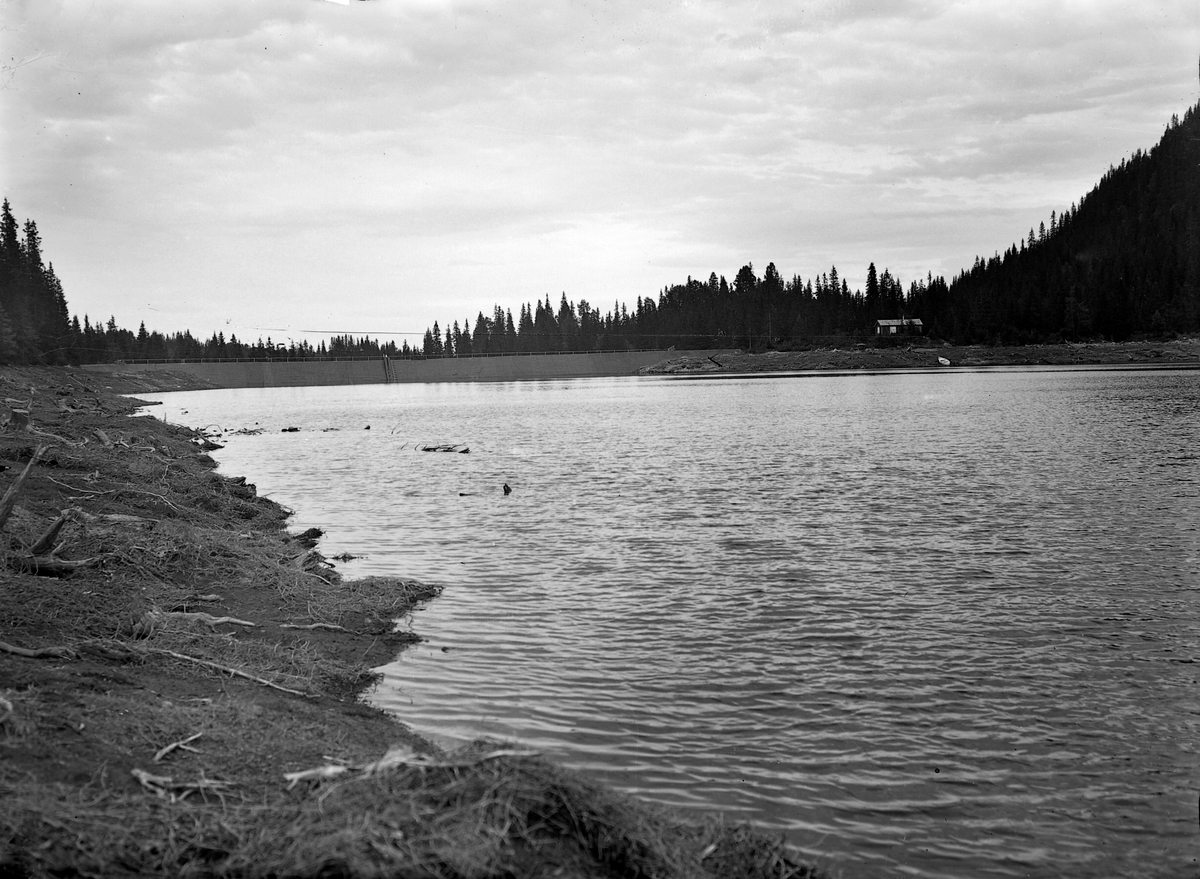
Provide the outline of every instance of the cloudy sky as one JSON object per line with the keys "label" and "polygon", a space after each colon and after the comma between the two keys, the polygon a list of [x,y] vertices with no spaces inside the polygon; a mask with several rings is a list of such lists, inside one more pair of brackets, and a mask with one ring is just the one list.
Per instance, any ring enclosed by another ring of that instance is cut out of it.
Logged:
{"label": "cloudy sky", "polygon": [[0,0],[1,187],[19,220],[35,218],[74,313],[167,331],[318,340],[334,332],[420,334],[427,327],[551,295],[608,307],[712,271],[731,277],[746,263],[810,277],[836,265],[855,288],[872,260],[907,282],[930,271],[947,275],[1006,246],[1088,191],[1110,164],[1156,143],[1171,116],[1198,102],[1200,2],[1100,0],[730,2],[726,0],[589,0],[516,3],[499,0],[373,0],[344,5],[319,0]]}

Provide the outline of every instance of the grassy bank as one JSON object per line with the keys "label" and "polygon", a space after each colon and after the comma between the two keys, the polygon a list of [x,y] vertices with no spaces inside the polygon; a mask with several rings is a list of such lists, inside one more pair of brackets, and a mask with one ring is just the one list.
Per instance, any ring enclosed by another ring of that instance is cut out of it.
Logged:
{"label": "grassy bank", "polygon": [[414,635],[396,631],[392,622],[437,590],[403,579],[342,580],[305,538],[285,531],[287,511],[257,496],[253,485],[217,475],[200,436],[152,418],[130,418],[137,405],[118,393],[189,388],[192,380],[169,372],[125,378],[71,370],[0,370],[0,482],[8,491],[0,515],[0,876],[402,876],[447,877],[552,876],[812,876],[779,841],[715,821],[700,825],[597,785],[540,757],[491,742],[446,754],[356,698],[373,681],[369,669],[389,661]]}

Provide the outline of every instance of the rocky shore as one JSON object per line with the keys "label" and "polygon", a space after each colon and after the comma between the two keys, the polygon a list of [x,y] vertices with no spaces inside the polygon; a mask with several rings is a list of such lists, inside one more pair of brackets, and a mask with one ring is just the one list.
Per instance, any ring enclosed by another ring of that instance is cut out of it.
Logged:
{"label": "rocky shore", "polygon": [[402,578],[344,581],[315,548],[316,534],[288,534],[286,509],[257,496],[253,484],[216,474],[203,436],[149,417],[130,417],[139,405],[120,393],[195,388],[194,379],[165,372],[126,377],[71,369],[0,369],[0,482],[6,489],[0,511],[0,877],[94,876],[278,877],[722,876],[775,877],[816,875],[778,840],[715,819],[698,824],[598,785],[539,756],[487,741],[447,754],[357,698],[374,681],[370,669],[385,663],[417,635],[397,630],[393,621],[438,590]]}

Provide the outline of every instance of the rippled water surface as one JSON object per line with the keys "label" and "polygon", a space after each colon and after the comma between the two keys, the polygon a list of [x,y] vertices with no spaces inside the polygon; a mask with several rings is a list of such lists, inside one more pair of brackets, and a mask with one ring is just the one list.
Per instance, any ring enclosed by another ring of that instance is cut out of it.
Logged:
{"label": "rippled water surface", "polygon": [[[508,384],[452,384],[223,391],[162,395],[166,417],[197,425],[266,428],[261,436],[233,437],[218,459],[297,512],[295,525],[327,528],[322,551],[364,556],[340,567],[346,575],[400,574],[444,583],[445,593],[406,622],[428,640],[391,663],[375,699],[415,728],[438,737],[508,737],[654,800],[761,822],[842,875],[1019,876],[1197,875],[1200,719],[1200,371],[1045,370],[693,380],[635,378]],[[467,455],[415,451],[420,442],[468,444]]]}

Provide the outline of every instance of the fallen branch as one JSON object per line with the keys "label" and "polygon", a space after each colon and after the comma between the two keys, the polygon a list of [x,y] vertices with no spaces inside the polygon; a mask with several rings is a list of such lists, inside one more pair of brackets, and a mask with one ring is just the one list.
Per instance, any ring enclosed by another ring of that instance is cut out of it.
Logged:
{"label": "fallen branch", "polygon": [[124,663],[134,661],[137,656],[135,652],[116,640],[98,639],[84,640],[77,643],[76,648],[79,654],[96,658],[113,663]]}
{"label": "fallen branch", "polygon": [[[127,494],[142,494],[151,496],[161,501],[173,510],[182,515],[182,511],[163,495],[153,492],[123,487],[100,491],[76,487],[56,480],[51,477],[46,477],[53,483],[69,490],[90,495]],[[95,518],[115,522],[135,522],[139,521],[148,522],[154,521],[143,517],[130,516],[123,514],[101,514]]]}
{"label": "fallen branch", "polygon": [[50,476],[45,477],[51,482],[64,488],[77,492],[81,492],[90,495],[94,495],[115,494],[119,489],[114,489],[103,491],[90,490],[73,486],[59,481]]}
{"label": "fallen branch", "polygon": [[[429,768],[464,768],[477,765],[485,761],[507,757],[541,757],[541,752],[517,749],[501,749],[464,760],[435,760],[423,755],[415,755],[403,745],[390,750],[378,761],[364,767],[364,772],[368,774],[376,773],[404,765],[411,765]],[[405,749],[410,751],[409,755],[404,754]]]}
{"label": "fallen branch", "polygon": [[167,656],[200,665],[238,677],[290,694],[308,698],[310,694],[283,686],[232,667],[191,656],[159,648],[143,648],[148,652]]}
{"label": "fallen branch", "polygon": [[121,488],[114,490],[119,494],[144,494],[156,498],[181,515],[183,515],[183,511],[181,510],[165,497],[156,493],[148,491],[125,488]]}
{"label": "fallen branch", "polygon": [[195,752],[198,750],[189,746],[191,742],[201,737],[204,733],[200,732],[182,740],[170,743],[154,754],[153,762],[158,763],[173,751],[177,749],[181,749]]}
{"label": "fallen branch", "polygon": [[81,517],[85,521],[112,524],[154,524],[156,520],[129,514],[117,514],[113,513],[105,514],[94,514],[80,513]]}
{"label": "fallen branch", "polygon": [[313,630],[318,629],[347,632],[348,630],[342,626],[334,624],[316,622],[309,624],[281,624],[280,629],[307,630]]}
{"label": "fallen branch", "polygon": [[43,658],[47,657],[69,659],[75,658],[75,651],[67,647],[46,647],[31,649],[19,647],[0,641],[0,651],[28,658]]}
{"label": "fallen branch", "polygon": [[17,497],[36,462],[42,457],[49,447],[43,445],[36,448],[26,466],[0,500],[0,531],[4,528],[15,504]]}
{"label": "fallen branch", "polygon": [[39,556],[45,553],[53,547],[59,533],[64,525],[76,517],[78,510],[73,507],[62,511],[59,516],[48,529],[28,550],[30,556]]}
{"label": "fallen branch", "polygon": [[287,790],[293,789],[300,781],[317,781],[336,778],[352,770],[350,766],[331,764],[301,771],[284,773],[284,777],[288,784]]}
{"label": "fallen branch", "polygon": [[19,556],[10,560],[10,565],[21,571],[39,576],[60,577],[65,577],[80,569],[92,566],[104,560],[105,556],[98,556],[80,560],[66,560],[55,558],[51,556]]}
{"label": "fallen branch", "polygon": [[105,448],[109,449],[113,448],[114,444],[105,433],[102,429],[96,428],[93,432],[101,442]]}
{"label": "fallen branch", "polygon": [[168,799],[173,803],[181,801],[194,792],[211,791],[219,794],[233,785],[229,782],[201,778],[194,781],[174,781],[171,777],[155,775],[135,767],[131,772],[144,789],[158,797]]}
{"label": "fallen branch", "polygon": [[357,772],[366,777],[372,776],[404,766],[411,766],[425,769],[440,768],[465,768],[477,765],[485,761],[507,757],[540,757],[540,752],[514,749],[501,749],[463,760],[439,760],[415,752],[410,746],[400,745],[390,749],[376,762],[354,766],[339,764],[329,764],[306,770],[283,774],[289,790],[302,781],[318,781],[340,777],[349,772]]}
{"label": "fallen branch", "polygon": [[40,436],[48,437],[57,441],[67,446],[74,447],[80,447],[86,445],[86,440],[76,442],[56,434],[30,427],[28,429],[30,433]]}
{"label": "fallen branch", "polygon": [[239,625],[246,627],[260,627],[260,624],[228,616],[216,617],[204,612],[194,612],[153,610],[146,613],[145,616],[151,624],[164,620],[176,620],[200,622],[213,628],[221,624]]}

